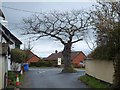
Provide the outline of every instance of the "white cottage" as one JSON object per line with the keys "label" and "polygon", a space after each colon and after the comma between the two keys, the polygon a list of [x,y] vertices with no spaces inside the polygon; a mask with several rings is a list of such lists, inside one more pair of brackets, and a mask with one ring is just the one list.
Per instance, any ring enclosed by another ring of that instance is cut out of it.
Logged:
{"label": "white cottage", "polygon": [[10,52],[9,45],[6,43],[2,43],[4,44],[0,43],[0,89],[1,89],[7,86],[7,80],[6,76],[7,78],[8,66],[8,58],[10,54]]}
{"label": "white cottage", "polygon": [[[9,38],[12,43],[9,42],[9,44],[10,50],[16,48],[20,48],[20,46],[22,43],[19,39],[14,36],[4,25],[2,25],[2,29],[5,34],[8,35]],[[8,70],[11,70],[11,66],[10,63],[11,65],[11,60],[9,58],[8,60]]]}
{"label": "white cottage", "polygon": [[10,57],[11,57],[10,53],[11,49],[13,49],[17,47],[18,48],[20,48],[20,45],[23,43],[18,39],[10,32],[6,26],[5,22],[8,22],[6,21],[5,21],[5,17],[1,9],[0,10],[0,90],[6,87],[7,85],[7,77],[6,79],[8,70],[11,70],[11,62]]}

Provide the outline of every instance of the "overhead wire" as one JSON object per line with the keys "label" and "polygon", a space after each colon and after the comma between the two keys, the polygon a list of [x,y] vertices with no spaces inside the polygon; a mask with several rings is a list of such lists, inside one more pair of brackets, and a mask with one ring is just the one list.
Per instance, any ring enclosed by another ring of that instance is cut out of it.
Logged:
{"label": "overhead wire", "polygon": [[[24,12],[37,14],[41,14],[41,12],[36,12],[28,10],[20,9],[7,6],[2,5],[3,8],[12,9],[10,10],[20,11]],[[17,25],[18,24],[19,26],[19,23],[13,23],[9,22],[7,23]]]}
{"label": "overhead wire", "polygon": [[41,12],[36,12],[28,10],[20,9],[7,6],[2,5],[3,8],[12,9],[13,10],[25,12],[32,13],[37,14],[35,13],[41,14]]}
{"label": "overhead wire", "polygon": [[[25,12],[32,13],[36,14],[37,13],[41,14],[41,12],[37,12],[26,10],[16,8],[5,6],[2,5],[3,8],[12,9],[13,10]],[[7,22],[10,24],[19,25],[19,23]],[[26,40],[32,38],[36,38],[34,37],[30,37],[28,38],[23,39],[21,40]],[[31,40],[34,41],[36,40]]]}

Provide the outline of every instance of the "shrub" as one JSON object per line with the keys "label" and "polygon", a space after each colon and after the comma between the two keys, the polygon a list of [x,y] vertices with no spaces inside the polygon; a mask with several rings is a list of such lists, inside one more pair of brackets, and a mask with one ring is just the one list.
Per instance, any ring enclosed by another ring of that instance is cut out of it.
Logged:
{"label": "shrub", "polygon": [[25,60],[27,55],[26,56],[26,52],[20,49],[16,48],[17,49],[12,49],[11,52],[11,57],[12,61],[19,63],[25,62],[23,61]]}
{"label": "shrub", "polygon": [[120,26],[119,28],[120,24],[119,22],[118,24],[116,24],[115,28],[113,28],[115,29],[109,32],[108,32],[107,36],[108,34],[107,38],[106,43],[105,45],[101,45],[96,48],[91,54],[92,58],[97,59],[112,60],[113,60],[114,57],[119,54],[120,56]]}
{"label": "shrub", "polygon": [[104,60],[102,59],[107,60],[112,60],[114,54],[111,53],[112,49],[111,47],[111,49],[106,45],[104,46],[100,46],[95,49],[91,54],[92,58],[97,59],[99,59]]}
{"label": "shrub", "polygon": [[43,67],[49,67],[53,66],[53,62],[47,61],[40,61],[38,62],[34,62],[30,63],[30,66]]}

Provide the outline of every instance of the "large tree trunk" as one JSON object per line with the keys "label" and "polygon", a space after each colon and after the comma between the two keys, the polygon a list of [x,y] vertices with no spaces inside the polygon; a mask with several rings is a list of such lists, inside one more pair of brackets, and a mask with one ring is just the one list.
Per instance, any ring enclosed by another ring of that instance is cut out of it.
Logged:
{"label": "large tree trunk", "polygon": [[64,45],[64,49],[62,53],[64,61],[64,70],[63,68],[62,72],[67,73],[74,73],[75,71],[73,67],[72,68],[71,57],[71,48],[72,44],[70,43],[68,43]]}
{"label": "large tree trunk", "polygon": [[118,55],[117,55],[114,60],[114,74],[113,87],[116,88],[120,88],[120,56]]}

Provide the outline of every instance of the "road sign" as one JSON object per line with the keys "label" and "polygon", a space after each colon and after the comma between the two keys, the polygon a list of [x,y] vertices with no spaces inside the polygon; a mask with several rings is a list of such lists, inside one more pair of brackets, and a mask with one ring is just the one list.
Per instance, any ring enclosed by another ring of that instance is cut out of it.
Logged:
{"label": "road sign", "polygon": [[58,58],[58,65],[61,65],[61,58]]}

